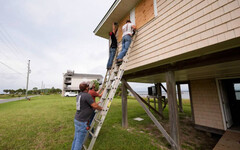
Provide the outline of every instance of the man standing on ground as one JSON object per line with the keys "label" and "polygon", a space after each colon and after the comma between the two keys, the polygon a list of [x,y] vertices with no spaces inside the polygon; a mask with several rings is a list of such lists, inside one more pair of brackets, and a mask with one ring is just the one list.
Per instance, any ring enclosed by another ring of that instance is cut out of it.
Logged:
{"label": "man standing on ground", "polygon": [[90,90],[88,92],[92,97],[94,101],[95,102],[96,102],[95,99],[97,97],[101,97],[103,93],[103,91],[101,94],[99,89],[96,93],[95,88],[96,87],[94,81],[91,81],[89,85]]}
{"label": "man standing on ground", "polygon": [[[99,89],[96,93],[95,88],[95,84],[92,80],[89,86],[90,90],[88,92],[92,97],[95,103],[96,101],[95,102],[96,97],[101,97],[103,94],[103,90],[102,93],[98,93],[101,91]],[[94,111],[90,118],[89,125],[91,125],[91,123],[95,115],[95,113]]]}
{"label": "man standing on ground", "polygon": [[74,139],[72,145],[72,150],[80,150],[82,149],[82,145],[84,141],[84,139],[87,133],[87,123],[92,114],[94,110],[94,109],[101,110],[102,110],[102,107],[97,104],[99,103],[95,103],[93,99],[89,93],[88,95],[89,88],[89,84],[86,82],[82,82],[79,86],[80,92],[77,97],[76,102],[76,109],[77,109],[74,121],[75,128],[75,132]]}
{"label": "man standing on ground", "polygon": [[137,29],[136,28],[134,24],[132,24],[130,20],[127,20],[126,24],[122,27],[122,33],[123,31],[122,40],[122,49],[118,56],[117,57],[117,63],[120,64],[122,63],[123,59],[123,58],[126,54],[129,47],[131,43],[132,39],[133,30]]}

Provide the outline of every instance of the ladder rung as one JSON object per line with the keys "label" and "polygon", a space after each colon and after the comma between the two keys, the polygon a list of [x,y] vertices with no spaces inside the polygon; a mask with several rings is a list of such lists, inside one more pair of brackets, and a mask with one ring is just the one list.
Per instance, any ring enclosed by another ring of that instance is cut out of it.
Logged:
{"label": "ladder rung", "polygon": [[101,123],[103,122],[99,119],[93,119],[100,124]]}
{"label": "ladder rung", "polygon": [[84,144],[83,147],[85,150],[87,150],[87,148]]}
{"label": "ladder rung", "polygon": [[90,130],[88,130],[89,134],[91,134],[92,137],[96,137],[95,136]]}

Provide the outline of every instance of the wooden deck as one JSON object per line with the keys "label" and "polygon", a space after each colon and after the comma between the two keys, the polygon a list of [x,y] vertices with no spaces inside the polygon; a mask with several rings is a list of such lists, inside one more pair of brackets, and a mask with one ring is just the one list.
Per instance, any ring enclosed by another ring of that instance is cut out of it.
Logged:
{"label": "wooden deck", "polygon": [[227,130],[221,138],[216,145],[213,150],[240,150],[240,131]]}

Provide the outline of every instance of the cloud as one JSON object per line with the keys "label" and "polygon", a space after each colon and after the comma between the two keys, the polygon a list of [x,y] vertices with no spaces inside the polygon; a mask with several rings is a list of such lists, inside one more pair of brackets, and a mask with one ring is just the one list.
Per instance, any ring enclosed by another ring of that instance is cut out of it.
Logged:
{"label": "cloud", "polygon": [[[6,88],[16,89],[25,87],[26,85],[27,59],[31,60],[31,70],[29,85],[29,89],[36,87],[40,88],[43,80],[45,87],[53,87],[62,88],[62,76],[68,69],[75,70],[76,73],[93,73],[105,75],[107,59],[108,59],[108,40],[95,36],[93,31],[110,7],[114,1],[104,0],[83,1],[77,0],[50,0],[36,0],[32,1],[26,0],[16,0],[14,1],[0,1],[1,8],[0,11],[0,30],[0,51],[2,55],[0,55],[0,60],[13,68],[23,74],[17,74],[0,64],[0,92]],[[17,53],[13,48],[9,48],[7,41],[3,42],[1,39],[4,39],[2,25],[9,34],[16,45],[17,49]]]}

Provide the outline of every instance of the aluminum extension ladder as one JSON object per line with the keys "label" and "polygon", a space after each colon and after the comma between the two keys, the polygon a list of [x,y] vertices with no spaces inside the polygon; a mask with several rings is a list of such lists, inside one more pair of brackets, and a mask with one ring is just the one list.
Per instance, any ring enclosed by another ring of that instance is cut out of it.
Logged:
{"label": "aluminum extension ladder", "polygon": [[[128,56],[132,48],[136,38],[136,34],[135,34],[132,39],[130,46],[126,55],[123,59],[123,61],[121,65],[118,65],[116,62],[116,56],[115,56],[113,64],[111,70],[106,73],[104,81],[103,86],[105,86],[103,94],[100,100],[101,103],[100,104],[103,108],[103,110],[101,111],[95,110],[96,113],[92,121],[90,129],[89,129],[84,141],[83,145],[83,149],[88,150],[92,150],[101,128],[108,112],[110,108],[111,104],[112,101],[124,73],[125,68],[128,60]],[[92,132],[92,130],[93,129],[96,131]],[[91,139],[88,137],[91,136]],[[88,147],[86,146],[87,144],[88,146]]]}

